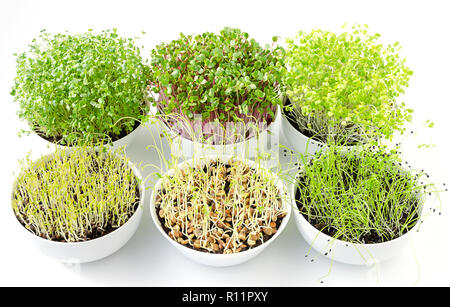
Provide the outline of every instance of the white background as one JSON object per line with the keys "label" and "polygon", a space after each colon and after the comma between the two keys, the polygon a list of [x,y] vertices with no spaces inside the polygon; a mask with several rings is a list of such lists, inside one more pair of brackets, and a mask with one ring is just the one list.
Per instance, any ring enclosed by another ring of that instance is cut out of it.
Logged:
{"label": "white background", "polygon": [[[18,138],[17,133],[21,127],[26,127],[16,116],[17,107],[9,94],[15,74],[15,59],[12,53],[25,51],[29,42],[43,29],[53,32],[83,32],[90,28],[97,30],[117,27],[120,34],[126,36],[138,36],[143,29],[147,33],[141,42],[145,47],[144,57],[158,43],[176,38],[180,32],[191,33],[219,30],[225,26],[239,27],[263,44],[270,42],[272,36],[292,37],[297,31],[318,28],[339,31],[343,22],[368,24],[371,31],[380,33],[383,40],[388,43],[399,41],[403,47],[401,55],[407,58],[407,64],[414,72],[407,92],[402,99],[415,110],[413,130],[417,133],[407,137],[403,147],[406,159],[419,169],[427,169],[433,181],[450,183],[448,158],[450,122],[449,114],[450,60],[449,18],[450,6],[448,1],[262,1],[212,1],[110,1],[78,1],[0,1],[0,100],[2,104],[0,125],[3,141],[0,149],[1,157],[0,256],[0,286],[57,286],[96,285],[179,286],[315,286],[338,285],[442,285],[449,286],[450,238],[449,234],[450,214],[448,193],[441,194],[443,211],[441,216],[432,215],[425,220],[421,231],[414,236],[408,249],[375,268],[358,267],[334,263],[321,256],[304,258],[308,247],[297,230],[292,219],[283,233],[261,254],[249,262],[231,268],[211,268],[191,262],[176,251],[156,229],[146,208],[142,222],[133,238],[118,252],[100,261],[76,266],[57,263],[36,252],[31,245],[14,230],[16,222],[11,214],[10,203],[11,186],[18,167],[17,160],[30,151],[35,155],[48,151],[44,143],[36,136]],[[144,131],[128,150],[134,162],[151,162],[156,158],[144,148],[152,142]],[[427,118],[435,122],[434,129],[423,128]],[[432,143],[436,146],[428,149],[418,149],[417,144]]]}

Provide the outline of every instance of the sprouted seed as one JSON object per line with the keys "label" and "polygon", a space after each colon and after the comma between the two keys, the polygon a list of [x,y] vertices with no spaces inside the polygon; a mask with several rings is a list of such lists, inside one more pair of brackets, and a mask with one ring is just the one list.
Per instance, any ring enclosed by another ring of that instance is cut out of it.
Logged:
{"label": "sprouted seed", "polygon": [[287,212],[283,205],[281,192],[277,187],[273,177],[268,170],[250,167],[239,160],[230,160],[226,162],[218,159],[201,164],[192,165],[181,168],[176,168],[174,173],[163,178],[161,186],[156,196],[156,212],[163,227],[169,237],[181,244],[194,249],[206,252],[224,254],[237,253],[258,246],[271,238],[276,232]]}

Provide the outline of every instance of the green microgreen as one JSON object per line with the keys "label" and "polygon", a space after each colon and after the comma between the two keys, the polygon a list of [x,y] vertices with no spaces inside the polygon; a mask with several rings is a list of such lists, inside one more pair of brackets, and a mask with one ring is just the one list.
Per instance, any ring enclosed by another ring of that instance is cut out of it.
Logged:
{"label": "green microgreen", "polygon": [[423,184],[423,178],[426,174],[422,171],[415,171],[406,166],[402,166],[400,156],[396,151],[391,152],[382,147],[372,147],[368,149],[360,149],[344,150],[338,147],[332,146],[329,150],[318,152],[311,160],[303,160],[304,164],[294,183],[296,187],[296,204],[301,213],[311,224],[321,231],[337,239],[353,243],[376,243],[385,242],[399,237],[413,228],[419,221],[423,207],[423,199],[429,190],[433,189],[433,184]]}
{"label": "green microgreen", "polygon": [[229,122],[264,122],[269,123],[274,119],[276,106],[280,104],[280,93],[281,75],[284,64],[284,49],[276,44],[274,37],[272,46],[263,47],[246,33],[239,29],[226,27],[218,35],[210,32],[194,35],[186,35],[181,33],[179,38],[167,43],[162,43],[151,51],[152,83],[152,91],[160,96],[154,102],[160,113],[167,115],[172,114],[179,114],[191,122],[197,119],[205,123],[218,122],[222,123]]}
{"label": "green microgreen", "polygon": [[135,39],[119,37],[115,28],[96,34],[91,31],[75,35],[65,33],[51,34],[44,30],[29,46],[29,50],[17,55],[17,73],[11,93],[19,104],[18,116],[28,123],[30,128],[50,140],[65,145],[70,145],[96,142],[113,141],[131,132],[137,122],[143,120],[148,110],[144,100],[150,74],[150,68],[141,57],[139,48],[135,46]]}
{"label": "green microgreen", "polygon": [[36,161],[32,161],[29,154],[25,160],[21,160],[22,170],[16,181],[13,191],[12,200],[12,207],[17,218],[24,227],[36,235],[49,240],[68,242],[78,242],[92,239],[110,232],[124,224],[133,214],[139,205],[140,193],[138,187],[139,181],[128,164],[128,159],[118,151],[102,150],[94,151],[92,147],[80,146],[68,151],[58,148],[51,157],[44,157]]}
{"label": "green microgreen", "polygon": [[284,75],[284,82],[286,93],[291,103],[283,110],[298,126],[300,130],[322,142],[336,143],[342,145],[360,143],[372,138],[382,137],[391,138],[396,131],[404,132],[403,124],[411,119],[412,110],[404,104],[396,101],[408,85],[412,72],[405,64],[405,60],[399,56],[400,47],[398,43],[384,45],[379,42],[380,34],[368,34],[367,26],[353,25],[352,30],[338,34],[324,30],[300,31],[294,39],[287,39],[286,58],[286,71]]}

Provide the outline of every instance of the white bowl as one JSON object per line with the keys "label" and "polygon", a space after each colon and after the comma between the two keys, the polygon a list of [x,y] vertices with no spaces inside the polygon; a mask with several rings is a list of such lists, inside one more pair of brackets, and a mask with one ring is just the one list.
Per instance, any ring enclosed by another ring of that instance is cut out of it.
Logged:
{"label": "white bowl", "polygon": [[[352,243],[336,239],[321,232],[309,223],[301,213],[297,207],[295,196],[297,188],[296,184],[292,184],[291,194],[295,222],[299,231],[307,243],[320,254],[326,256],[331,260],[353,265],[364,265],[368,266],[385,261],[391,258],[407,247],[411,236],[418,230],[420,223],[420,218],[417,222],[415,226],[406,233],[395,239],[386,242],[369,244],[364,244]],[[423,208],[423,194],[420,198],[420,204]]]}
{"label": "white bowl", "polygon": [[[140,201],[136,210],[132,216],[122,226],[107,234],[101,237],[81,242],[64,242],[54,241],[39,237],[26,229],[17,219],[13,210],[11,210],[13,217],[17,222],[17,229],[42,253],[49,257],[61,262],[70,263],[86,263],[104,258],[112,254],[121,248],[134,234],[137,229],[141,219],[143,210],[143,202],[145,195],[145,190],[141,175],[136,167],[130,161],[129,166],[140,182],[139,186],[140,196]],[[48,159],[55,154],[49,154],[40,159]],[[67,149],[65,153],[69,153],[72,149]],[[16,185],[14,184],[13,192]]]}
{"label": "white bowl", "polygon": [[[232,254],[216,254],[194,250],[181,244],[170,238],[163,228],[156,212],[155,201],[156,196],[161,186],[162,178],[156,183],[151,196],[150,203],[150,210],[153,221],[160,232],[178,251],[191,260],[201,264],[219,267],[231,266],[243,263],[253,258],[263,251],[267,246],[277,238],[287,225],[290,217],[291,209],[291,205],[289,201],[286,187],[280,179],[274,175],[274,179],[282,197],[282,205],[287,213],[283,219],[276,233],[268,240],[259,246],[240,252]],[[220,159],[225,162],[231,159],[238,159],[238,158],[231,156],[205,156],[195,160],[205,163],[212,160]],[[186,165],[192,165],[195,159],[193,159],[180,163],[177,167],[182,168]],[[246,163],[249,167],[254,167],[255,163],[251,160],[239,159],[241,161]],[[173,168],[166,173],[166,176],[175,173]]]}
{"label": "white bowl", "polygon": [[[127,148],[134,140],[143,128],[143,124],[142,123],[131,132],[125,136],[111,143],[105,144],[104,147],[106,147],[112,150],[115,150],[121,147]],[[70,148],[74,146],[69,146],[63,145],[56,143],[51,142],[47,140],[41,136],[37,134],[36,135],[47,144],[57,147],[61,149]]]}
{"label": "white bowl", "polygon": [[183,157],[188,158],[198,155],[202,156],[215,155],[230,155],[239,156],[243,158],[255,158],[259,153],[266,152],[278,151],[279,129],[279,119],[280,115],[279,106],[277,106],[274,120],[267,126],[265,130],[260,132],[258,136],[253,136],[243,141],[230,144],[220,145],[214,145],[202,143],[188,139],[182,136],[175,134],[165,123],[163,125],[172,137],[172,153],[177,157]]}

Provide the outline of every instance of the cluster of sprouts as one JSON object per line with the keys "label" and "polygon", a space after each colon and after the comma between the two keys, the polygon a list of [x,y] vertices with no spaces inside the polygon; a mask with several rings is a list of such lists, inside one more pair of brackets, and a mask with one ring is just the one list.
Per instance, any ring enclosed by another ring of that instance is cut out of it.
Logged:
{"label": "cluster of sprouts", "polygon": [[283,218],[287,213],[283,205],[281,193],[269,171],[263,168],[249,166],[239,160],[234,159],[226,161],[218,159],[174,169],[174,173],[163,177],[162,182],[155,199],[156,212],[164,229],[172,239],[183,245],[206,252],[226,254],[237,253],[257,246],[268,240],[276,233]]}
{"label": "cluster of sprouts", "polygon": [[18,116],[29,124],[30,129],[27,133],[34,131],[47,140],[58,144],[70,146],[117,140],[133,131],[138,121],[143,121],[149,109],[143,103],[146,85],[150,77],[150,68],[141,56],[141,50],[137,45],[137,38],[120,37],[116,28],[95,33],[92,29],[84,33],[72,34],[68,32],[51,34],[43,30],[37,38],[33,39],[28,51],[17,55],[16,75],[11,94],[19,104]]}
{"label": "cluster of sprouts", "polygon": [[398,153],[392,153],[380,148],[373,147],[369,150],[343,150],[333,146],[331,149],[317,153],[313,159],[305,162],[295,182],[297,189],[295,197],[297,206],[300,211],[311,224],[321,231],[337,239],[353,243],[376,243],[388,241],[401,236],[413,228],[419,222],[425,193],[431,193],[434,188],[432,184],[425,184],[423,178],[426,174],[422,171],[416,172],[412,169],[402,166]]}
{"label": "cluster of sprouts", "polygon": [[[335,135],[339,136],[340,145],[352,145],[360,141],[360,137],[379,138],[392,139],[395,132],[405,132],[404,123],[411,121],[413,110],[407,107],[405,103],[398,101],[400,96],[408,86],[410,78],[413,73],[405,64],[405,59],[401,57],[399,43],[389,44],[381,43],[379,33],[371,34],[368,30],[368,25],[355,24],[349,30],[345,24],[342,34],[319,29],[307,32],[299,31],[294,38],[287,38],[286,60],[285,58],[286,70],[283,74],[286,95],[292,104],[285,108],[299,127],[316,136],[321,142],[334,141]],[[329,131],[331,138],[326,137]]]}
{"label": "cluster of sprouts", "polygon": [[138,180],[129,166],[127,159],[109,150],[93,150],[92,147],[80,146],[68,151],[57,148],[53,155],[42,158],[34,162],[28,157],[21,161],[22,170],[15,184],[12,197],[12,206],[17,218],[24,227],[36,235],[49,240],[68,242],[76,242],[89,240],[106,234],[123,225],[133,214],[137,208],[140,196],[138,185]]}

